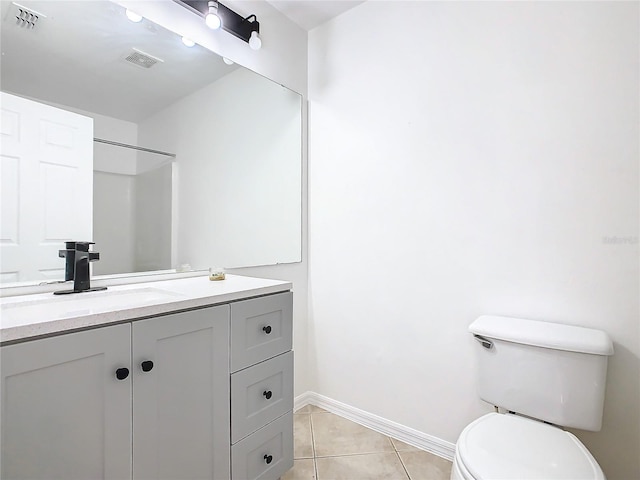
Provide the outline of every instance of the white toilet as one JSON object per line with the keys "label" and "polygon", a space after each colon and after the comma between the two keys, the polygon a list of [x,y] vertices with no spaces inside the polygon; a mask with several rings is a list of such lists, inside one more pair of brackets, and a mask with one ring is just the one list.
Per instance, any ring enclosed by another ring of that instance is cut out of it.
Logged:
{"label": "white toilet", "polygon": [[557,480],[562,479],[581,480],[606,479],[601,468],[585,446],[572,434],[560,427],[568,427],[599,432],[601,427],[608,357],[613,354],[613,345],[607,334],[599,330],[537,321],[495,316],[481,316],[470,325],[469,330],[477,340],[478,366],[478,392],[481,399],[509,413],[489,413],[469,424],[462,432],[458,440],[450,480]]}

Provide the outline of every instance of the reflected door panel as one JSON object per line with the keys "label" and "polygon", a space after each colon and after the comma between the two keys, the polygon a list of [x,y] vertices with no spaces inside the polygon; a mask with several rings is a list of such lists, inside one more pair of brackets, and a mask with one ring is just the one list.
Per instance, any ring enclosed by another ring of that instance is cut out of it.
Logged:
{"label": "reflected door panel", "polygon": [[2,215],[0,237],[2,281],[14,282],[38,279],[43,281],[64,278],[64,263],[58,256],[58,250],[63,248],[65,240],[91,240],[92,236],[93,122],[90,118],[1,92],[2,116],[2,132],[1,153]]}

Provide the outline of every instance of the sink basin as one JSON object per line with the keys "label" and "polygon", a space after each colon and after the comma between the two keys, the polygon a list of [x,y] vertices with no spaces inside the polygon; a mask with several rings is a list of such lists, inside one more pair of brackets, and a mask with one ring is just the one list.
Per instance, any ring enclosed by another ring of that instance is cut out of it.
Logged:
{"label": "sink basin", "polygon": [[30,300],[26,297],[17,297],[16,301],[3,303],[0,310],[1,314],[0,319],[3,327],[33,322],[77,317],[87,315],[103,313],[146,306],[151,304],[162,303],[178,300],[185,297],[180,294],[165,290],[153,288],[138,288],[140,289],[119,290],[92,292],[62,296],[49,296],[35,300]]}

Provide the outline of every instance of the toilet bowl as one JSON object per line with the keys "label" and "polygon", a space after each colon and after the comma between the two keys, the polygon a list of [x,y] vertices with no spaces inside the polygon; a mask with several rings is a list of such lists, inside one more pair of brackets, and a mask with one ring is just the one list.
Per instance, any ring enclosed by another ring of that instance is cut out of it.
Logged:
{"label": "toilet bowl", "polygon": [[613,354],[613,345],[606,332],[588,328],[524,319],[496,316],[481,316],[470,325],[469,330],[477,341],[475,347],[477,354],[477,390],[481,399],[510,413],[489,413],[473,421],[462,431],[456,445],[456,451],[450,480],[602,480],[606,477],[597,462],[584,445],[571,433],[560,428],[567,427],[599,432],[602,424],[608,357]]}
{"label": "toilet bowl", "polygon": [[534,420],[511,414],[490,413],[481,417],[470,424],[463,430],[457,443],[451,476],[451,480],[599,480],[605,480],[605,476],[597,462],[583,444],[572,434],[557,427]]}

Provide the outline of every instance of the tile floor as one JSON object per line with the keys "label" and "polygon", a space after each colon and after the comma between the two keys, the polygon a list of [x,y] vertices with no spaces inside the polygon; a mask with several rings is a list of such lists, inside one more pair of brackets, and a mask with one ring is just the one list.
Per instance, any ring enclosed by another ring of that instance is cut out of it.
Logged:
{"label": "tile floor", "polygon": [[448,480],[450,475],[451,462],[374,431],[317,407],[308,405],[295,412],[294,417],[294,467],[285,474],[281,480]]}

